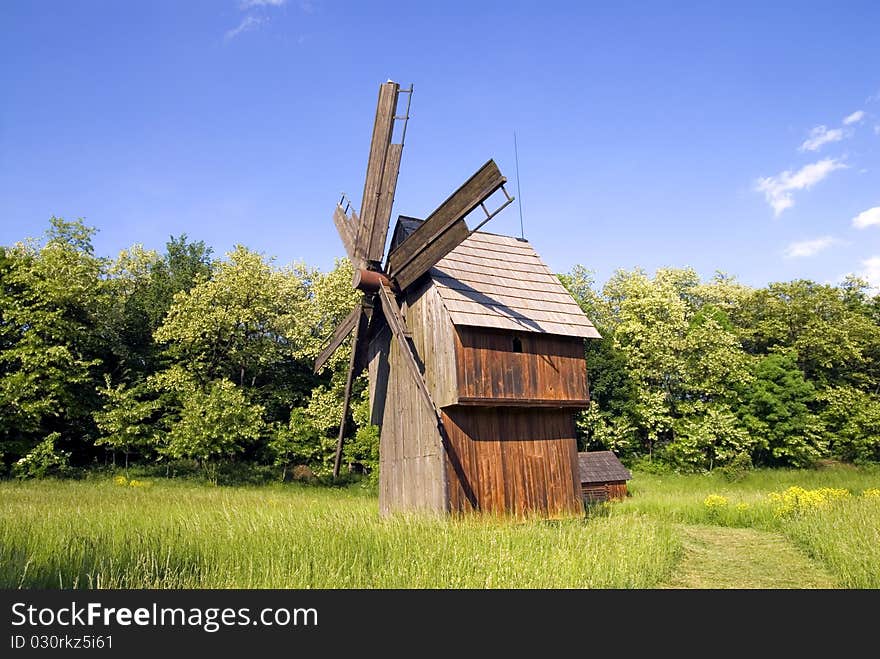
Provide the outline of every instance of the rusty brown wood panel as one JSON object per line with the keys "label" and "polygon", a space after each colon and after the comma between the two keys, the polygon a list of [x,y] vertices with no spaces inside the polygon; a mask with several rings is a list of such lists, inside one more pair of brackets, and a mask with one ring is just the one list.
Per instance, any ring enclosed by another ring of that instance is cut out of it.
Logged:
{"label": "rusty brown wood panel", "polygon": [[[514,514],[539,513],[547,515],[574,514],[581,512],[580,487],[573,469],[572,452],[576,453],[573,418],[570,412],[554,410],[500,410],[492,408],[454,408],[444,409],[443,418],[452,447],[461,462],[482,511]],[[469,505],[456,475],[447,462],[447,474],[451,510],[460,511],[469,510]]]}
{"label": "rusty brown wood panel", "polygon": [[[546,405],[558,400],[562,406],[582,406],[588,399],[586,364],[581,339],[529,333],[498,332],[479,328],[459,327],[457,334],[458,392],[460,400],[467,404],[477,404],[482,398],[488,405],[497,402]],[[513,336],[519,337],[523,352],[513,352]]]}

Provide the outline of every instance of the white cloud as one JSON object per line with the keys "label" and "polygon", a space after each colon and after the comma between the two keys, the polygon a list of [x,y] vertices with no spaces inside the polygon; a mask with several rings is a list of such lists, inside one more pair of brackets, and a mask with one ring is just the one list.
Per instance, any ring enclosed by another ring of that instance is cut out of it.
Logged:
{"label": "white cloud", "polygon": [[227,31],[224,36],[227,41],[233,39],[244,32],[256,29],[265,21],[263,19],[248,15],[242,21],[237,27]]}
{"label": "white cloud", "polygon": [[858,214],[852,221],[853,226],[858,229],[862,229],[876,225],[880,226],[880,205],[869,209]]}
{"label": "white cloud", "polygon": [[880,294],[880,256],[874,256],[862,261],[863,270],[857,274],[867,281],[872,288],[872,294]]}
{"label": "white cloud", "polygon": [[785,249],[784,254],[786,258],[796,258],[812,256],[824,250],[838,242],[836,239],[830,236],[826,236],[815,239],[801,241],[792,243]]}
{"label": "white cloud", "polygon": [[849,125],[857,123],[861,121],[865,115],[865,111],[859,110],[847,116],[843,121],[843,125]]}
{"label": "white cloud", "polygon": [[880,135],[880,125],[876,125],[875,124],[874,129],[875,134]]}
{"label": "white cloud", "polygon": [[285,4],[287,0],[242,0],[239,5],[240,9],[245,10],[253,7],[268,6],[281,6]]}
{"label": "white cloud", "polygon": [[810,133],[810,137],[798,148],[802,151],[816,151],[824,145],[828,143],[836,142],[842,140],[844,136],[842,129],[828,129],[824,124],[813,128]]}
{"label": "white cloud", "polygon": [[807,165],[796,172],[784,171],[777,175],[758,179],[756,186],[756,190],[764,193],[767,201],[773,209],[776,216],[780,215],[784,210],[793,206],[794,202],[792,192],[796,190],[807,190],[825,178],[833,171],[848,167],[837,159],[827,158]]}

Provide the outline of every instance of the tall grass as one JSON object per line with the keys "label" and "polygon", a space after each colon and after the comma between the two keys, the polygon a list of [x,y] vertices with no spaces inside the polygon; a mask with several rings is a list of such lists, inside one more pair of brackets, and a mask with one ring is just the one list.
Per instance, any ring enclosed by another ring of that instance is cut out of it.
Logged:
{"label": "tall grass", "polygon": [[[652,519],[687,524],[713,524],[725,526],[754,528],[781,533],[809,556],[819,561],[845,588],[880,588],[880,497],[859,496],[865,489],[880,487],[880,468],[839,467],[812,470],[755,470],[739,481],[731,482],[719,475],[636,474],[630,489],[633,496],[613,511],[622,514],[642,514]],[[769,497],[770,492],[781,492],[793,486],[809,489],[834,488],[848,491],[852,496],[824,507],[781,516]],[[705,502],[709,495],[718,495],[728,500],[724,507],[707,506]]]}
{"label": "tall grass", "polygon": [[880,497],[860,497],[837,502],[828,508],[797,516],[782,521],[780,526],[783,533],[810,555],[821,561],[838,579],[842,586],[849,588],[880,588]]}
{"label": "tall grass", "polygon": [[111,483],[73,482],[0,483],[0,586],[58,588],[518,588],[641,588],[654,586],[670,575],[681,547],[670,525],[636,512],[609,517],[555,521],[521,521],[473,517],[454,519],[420,516],[378,517],[376,499],[356,489],[332,490],[313,487],[210,488],[186,483],[157,481],[149,488],[120,487]]}

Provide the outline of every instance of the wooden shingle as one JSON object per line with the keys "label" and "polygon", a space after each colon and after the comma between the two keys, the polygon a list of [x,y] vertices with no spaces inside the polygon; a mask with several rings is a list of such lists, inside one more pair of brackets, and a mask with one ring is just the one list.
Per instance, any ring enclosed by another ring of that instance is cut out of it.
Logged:
{"label": "wooden shingle", "polygon": [[632,473],[625,468],[612,451],[578,452],[578,462],[581,484],[592,483],[618,482],[632,479]]}

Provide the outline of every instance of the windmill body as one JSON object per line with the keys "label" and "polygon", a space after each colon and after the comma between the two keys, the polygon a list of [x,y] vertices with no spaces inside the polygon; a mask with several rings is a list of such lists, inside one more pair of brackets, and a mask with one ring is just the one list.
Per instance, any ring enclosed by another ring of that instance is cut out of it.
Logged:
{"label": "windmill body", "polygon": [[[380,427],[380,508],[383,513],[413,510],[444,512],[483,511],[556,515],[582,511],[573,413],[589,404],[583,339],[600,336],[575,302],[527,241],[476,230],[513,200],[503,187],[506,181],[491,159],[423,221],[401,216],[396,223],[384,267],[382,261],[402,145],[390,143],[393,121],[408,119],[396,111],[399,86],[387,82],[381,89],[360,218],[340,203],[333,219],[356,270],[354,285],[364,293],[362,303],[342,322],[316,364],[316,371],[350,334],[353,342],[336,462],[338,472],[352,380],[368,368],[372,422]],[[485,214],[472,230],[464,219],[478,208]],[[504,194],[495,211],[487,210],[487,200]]]}

